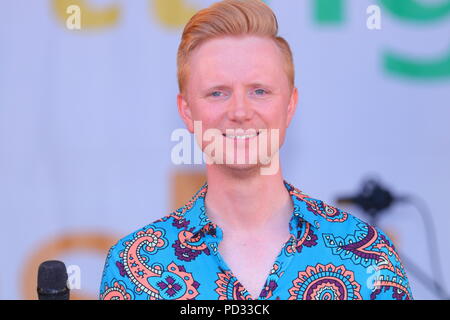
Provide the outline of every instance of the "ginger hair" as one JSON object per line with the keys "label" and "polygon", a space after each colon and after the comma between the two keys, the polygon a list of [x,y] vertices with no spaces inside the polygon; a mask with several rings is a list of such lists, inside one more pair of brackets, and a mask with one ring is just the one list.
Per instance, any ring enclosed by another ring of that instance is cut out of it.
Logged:
{"label": "ginger hair", "polygon": [[295,75],[293,57],[292,52],[288,43],[284,38],[278,36],[278,24],[276,16],[270,7],[260,0],[223,0],[197,12],[189,21],[184,28],[177,56],[177,74],[180,93],[184,93],[186,80],[189,70],[189,58],[192,52],[207,40],[227,36],[259,36],[269,38],[273,40],[281,51],[285,61],[284,66],[291,88],[294,87]]}

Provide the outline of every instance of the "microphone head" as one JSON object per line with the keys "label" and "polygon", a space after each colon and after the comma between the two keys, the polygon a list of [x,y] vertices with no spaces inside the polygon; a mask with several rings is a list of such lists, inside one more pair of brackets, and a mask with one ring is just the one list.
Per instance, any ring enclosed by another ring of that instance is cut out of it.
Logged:
{"label": "microphone head", "polygon": [[37,287],[37,291],[39,300],[69,300],[69,294],[70,292],[67,286],[67,282],[68,278],[66,267],[64,263],[60,261],[54,260],[49,260],[51,261],[46,261],[40,264],[38,271]]}

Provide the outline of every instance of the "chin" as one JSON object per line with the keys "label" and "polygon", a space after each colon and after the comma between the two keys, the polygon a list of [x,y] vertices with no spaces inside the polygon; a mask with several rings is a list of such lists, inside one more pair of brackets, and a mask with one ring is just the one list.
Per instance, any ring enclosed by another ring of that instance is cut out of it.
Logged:
{"label": "chin", "polygon": [[246,176],[257,174],[259,174],[260,170],[260,165],[256,164],[221,164],[223,165],[219,165],[223,171],[224,170],[225,170],[229,172],[229,174],[233,175]]}

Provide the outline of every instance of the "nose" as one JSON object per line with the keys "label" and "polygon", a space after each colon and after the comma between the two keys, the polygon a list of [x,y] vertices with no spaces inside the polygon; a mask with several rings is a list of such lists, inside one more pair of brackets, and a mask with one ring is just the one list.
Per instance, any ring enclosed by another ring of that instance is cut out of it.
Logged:
{"label": "nose", "polygon": [[250,120],[253,116],[253,110],[251,104],[246,95],[244,91],[237,91],[232,95],[232,99],[230,99],[230,103],[228,109],[228,116],[230,120],[241,123]]}

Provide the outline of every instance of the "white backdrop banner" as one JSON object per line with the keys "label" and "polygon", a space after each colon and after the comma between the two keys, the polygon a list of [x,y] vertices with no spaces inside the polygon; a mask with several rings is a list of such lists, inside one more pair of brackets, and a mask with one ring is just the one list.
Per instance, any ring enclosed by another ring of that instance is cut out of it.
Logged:
{"label": "white backdrop banner", "polygon": [[[49,257],[61,259],[69,265],[74,297],[96,299],[107,248],[117,239],[169,213],[171,195],[170,174],[178,170],[192,170],[192,166],[177,166],[171,162],[171,132],[183,126],[177,112],[176,53],[183,26],[195,11],[210,4],[212,0],[5,0],[0,3],[0,242],[1,251],[0,299],[34,298],[36,265]],[[267,0],[278,16],[281,34],[289,41],[294,52],[300,98],[298,111],[290,128],[281,156],[285,179],[308,194],[333,204],[337,195],[355,191],[364,176],[374,174],[395,192],[418,195],[426,201],[433,218],[443,271],[450,268],[450,210],[445,203],[450,190],[450,0]],[[398,205],[386,212],[377,223],[390,235],[401,252],[431,276],[436,264],[430,261],[426,230],[417,211],[412,206]],[[409,265],[405,264],[415,298],[422,299],[440,298],[427,288],[431,283],[418,278]],[[352,207],[349,212],[367,220],[363,213]],[[438,279],[445,288],[450,288],[450,278]]]}

